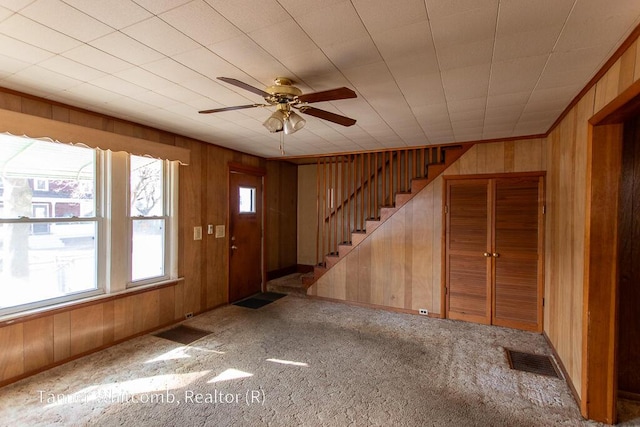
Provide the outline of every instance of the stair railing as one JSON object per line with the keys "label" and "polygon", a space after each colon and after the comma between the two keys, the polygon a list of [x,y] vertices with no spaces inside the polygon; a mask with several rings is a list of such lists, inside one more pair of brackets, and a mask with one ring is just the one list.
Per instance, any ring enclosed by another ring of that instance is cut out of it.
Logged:
{"label": "stair railing", "polygon": [[328,156],[317,158],[317,206],[316,261],[319,265],[324,262],[324,256],[338,253],[338,244],[351,242],[351,232],[365,230],[367,220],[378,220],[380,208],[394,205],[395,194],[411,191],[411,179],[427,177],[429,165],[444,163],[446,149],[460,146],[431,146],[425,147]]}

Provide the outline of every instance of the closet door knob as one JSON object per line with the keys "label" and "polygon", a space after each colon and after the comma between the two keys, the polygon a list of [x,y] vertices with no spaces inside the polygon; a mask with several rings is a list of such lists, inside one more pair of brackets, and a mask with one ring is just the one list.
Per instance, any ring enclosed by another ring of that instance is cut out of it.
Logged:
{"label": "closet door knob", "polygon": [[500,254],[498,253],[493,253],[492,256],[496,258],[500,256]]}
{"label": "closet door knob", "polygon": [[492,256],[491,253],[486,252],[485,251],[483,255],[486,257],[490,257]]}

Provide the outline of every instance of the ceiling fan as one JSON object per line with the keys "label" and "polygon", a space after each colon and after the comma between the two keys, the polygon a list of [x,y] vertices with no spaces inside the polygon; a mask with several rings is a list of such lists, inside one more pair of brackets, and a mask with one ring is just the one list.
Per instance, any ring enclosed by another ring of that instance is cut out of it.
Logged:
{"label": "ceiling fan", "polygon": [[216,77],[220,80],[263,97],[267,104],[250,104],[198,111],[203,114],[259,107],[276,106],[276,111],[262,124],[272,133],[283,131],[288,135],[301,129],[307,123],[302,117],[294,112],[292,108],[309,115],[345,126],[353,126],[357,120],[306,105],[311,103],[352,98],[357,98],[356,93],[352,90],[344,87],[323,91],[303,94],[301,90],[293,85],[293,81],[287,78],[279,77],[274,80],[274,85],[269,86],[262,90],[233,78],[223,77]]}

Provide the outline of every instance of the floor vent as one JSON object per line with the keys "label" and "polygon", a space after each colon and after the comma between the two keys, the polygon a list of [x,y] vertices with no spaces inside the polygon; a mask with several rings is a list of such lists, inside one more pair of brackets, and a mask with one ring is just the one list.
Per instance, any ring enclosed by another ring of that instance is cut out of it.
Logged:
{"label": "floor vent", "polygon": [[554,363],[550,356],[521,352],[509,349],[505,349],[510,368],[513,369],[531,373],[553,377],[560,378],[559,372],[556,368]]}
{"label": "floor vent", "polygon": [[211,332],[198,329],[183,325],[154,334],[157,337],[162,338],[179,343],[187,345],[212,333]]}

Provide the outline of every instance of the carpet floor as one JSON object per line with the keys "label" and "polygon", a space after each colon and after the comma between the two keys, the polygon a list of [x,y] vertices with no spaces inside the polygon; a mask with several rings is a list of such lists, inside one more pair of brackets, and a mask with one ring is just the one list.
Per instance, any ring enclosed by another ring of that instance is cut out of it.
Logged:
{"label": "carpet floor", "polygon": [[393,313],[297,297],[285,297],[256,311],[230,305],[190,319],[183,324],[212,333],[186,346],[148,334],[68,363],[0,389],[0,425],[98,425],[171,426],[175,425],[368,426],[572,426],[597,424],[583,420],[564,380],[509,369],[504,347],[539,354],[551,354],[541,335],[497,327]]}

